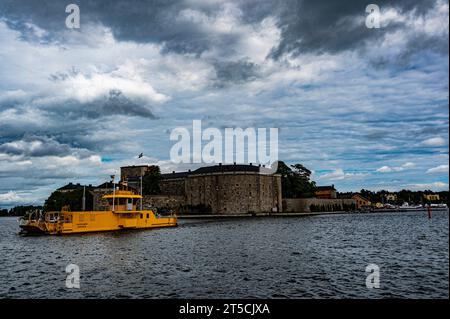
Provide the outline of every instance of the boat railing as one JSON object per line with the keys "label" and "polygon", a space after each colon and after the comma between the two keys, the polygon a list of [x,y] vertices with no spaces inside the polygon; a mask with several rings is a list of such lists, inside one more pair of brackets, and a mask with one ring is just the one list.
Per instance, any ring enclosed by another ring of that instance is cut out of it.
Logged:
{"label": "boat railing", "polygon": [[41,220],[42,216],[42,210],[36,209],[38,210],[33,210],[27,211],[24,215],[19,218],[19,225],[26,225],[32,223],[37,223]]}
{"label": "boat railing", "polygon": [[26,219],[22,217],[19,219],[19,225],[21,226],[29,224],[30,220],[28,219]]}

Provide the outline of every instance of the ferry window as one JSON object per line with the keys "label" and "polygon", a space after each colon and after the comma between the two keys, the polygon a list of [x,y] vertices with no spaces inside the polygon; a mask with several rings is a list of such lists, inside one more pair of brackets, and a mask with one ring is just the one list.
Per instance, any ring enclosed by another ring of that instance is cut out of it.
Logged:
{"label": "ferry window", "polygon": [[149,213],[147,213],[146,216],[146,218],[149,218]]}
{"label": "ferry window", "polygon": [[142,219],[143,218],[143,214],[140,214],[140,218]]}

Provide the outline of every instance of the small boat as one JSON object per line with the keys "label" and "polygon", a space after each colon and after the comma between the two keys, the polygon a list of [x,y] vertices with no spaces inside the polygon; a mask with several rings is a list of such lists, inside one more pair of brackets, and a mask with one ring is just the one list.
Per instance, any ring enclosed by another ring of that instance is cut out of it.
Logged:
{"label": "small boat", "polygon": [[147,210],[137,209],[138,200],[142,200],[142,196],[135,194],[131,191],[117,190],[112,194],[104,195],[102,198],[108,202],[108,209],[104,211],[71,211],[66,206],[59,212],[34,213],[26,215],[19,220],[19,225],[23,233],[34,234],[62,235],[67,234],[108,231],[112,231],[128,229],[144,229],[177,226],[177,219],[176,215],[172,215],[163,217],[158,216],[151,210]]}

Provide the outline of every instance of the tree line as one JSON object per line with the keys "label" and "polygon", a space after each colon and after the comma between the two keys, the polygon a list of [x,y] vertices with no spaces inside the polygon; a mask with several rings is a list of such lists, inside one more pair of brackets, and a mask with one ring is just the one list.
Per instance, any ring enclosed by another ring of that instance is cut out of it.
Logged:
{"label": "tree line", "polygon": [[24,205],[22,206],[16,206],[8,210],[9,209],[0,209],[0,217],[15,216],[24,216],[28,211],[35,210],[42,210],[43,206],[28,205]]}
{"label": "tree line", "polygon": [[[396,192],[391,192],[386,190],[372,191],[364,189],[361,189],[359,193],[362,196],[366,198],[373,203],[387,203],[395,205],[401,205],[406,202],[412,204],[420,205],[420,204],[443,203],[449,204],[449,191],[443,191],[435,192],[430,190],[418,191],[413,191],[404,189]],[[429,195],[434,194],[439,195],[439,200],[431,201],[426,199],[424,195]],[[350,196],[355,193],[339,193],[339,196]],[[396,199],[389,199],[389,195],[395,195]]]}

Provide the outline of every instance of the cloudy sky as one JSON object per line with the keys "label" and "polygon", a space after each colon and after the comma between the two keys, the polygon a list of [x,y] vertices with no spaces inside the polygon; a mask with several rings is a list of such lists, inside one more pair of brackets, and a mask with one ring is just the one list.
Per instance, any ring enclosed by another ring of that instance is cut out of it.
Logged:
{"label": "cloudy sky", "polygon": [[93,0],[74,1],[81,10],[80,29],[69,29],[65,26],[67,1],[0,0],[0,207],[31,203],[42,203],[52,190],[71,181],[96,184],[107,180],[111,174],[118,174],[120,166],[134,164],[159,164],[164,172],[187,168],[170,162],[169,154],[174,142],[169,140],[170,132],[177,127],[192,127],[192,120],[202,120],[203,127],[279,128],[279,158],[289,163],[301,163],[313,171],[313,177],[319,185],[333,184],[341,191],[368,189],[448,189],[449,119],[449,3],[442,0],[415,0],[375,1],[381,10],[380,28],[366,28],[366,3],[362,1],[216,0],[107,1]]}

